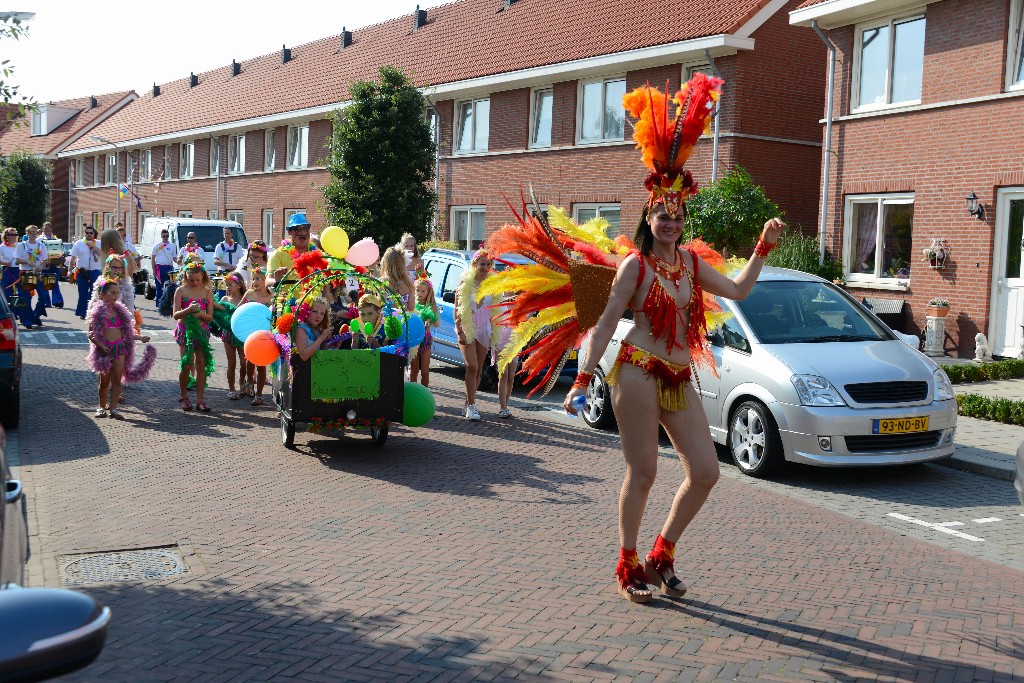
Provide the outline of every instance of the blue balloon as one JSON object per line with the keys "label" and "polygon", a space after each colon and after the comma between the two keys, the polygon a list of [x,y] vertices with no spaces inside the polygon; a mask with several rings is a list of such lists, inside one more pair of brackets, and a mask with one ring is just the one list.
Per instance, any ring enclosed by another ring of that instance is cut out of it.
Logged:
{"label": "blue balloon", "polygon": [[378,348],[377,350],[382,353],[397,354],[400,348],[396,345],[389,345],[387,346],[383,346]]}
{"label": "blue balloon", "polygon": [[425,334],[425,326],[423,321],[418,314],[409,314],[405,330],[408,336],[407,343],[410,347],[418,345],[423,341]]}
{"label": "blue balloon", "polygon": [[262,330],[270,331],[270,325],[271,313],[268,307],[257,302],[247,302],[236,309],[231,318],[231,331],[239,340],[245,340],[254,332]]}

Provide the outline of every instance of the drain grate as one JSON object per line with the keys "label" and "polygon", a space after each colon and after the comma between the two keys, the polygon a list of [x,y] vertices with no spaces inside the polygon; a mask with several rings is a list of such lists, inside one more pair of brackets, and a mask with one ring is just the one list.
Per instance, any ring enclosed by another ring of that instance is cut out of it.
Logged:
{"label": "drain grate", "polygon": [[188,573],[189,569],[176,545],[167,547],[62,556],[59,560],[61,583],[67,586],[77,586],[96,583],[125,582],[155,580]]}

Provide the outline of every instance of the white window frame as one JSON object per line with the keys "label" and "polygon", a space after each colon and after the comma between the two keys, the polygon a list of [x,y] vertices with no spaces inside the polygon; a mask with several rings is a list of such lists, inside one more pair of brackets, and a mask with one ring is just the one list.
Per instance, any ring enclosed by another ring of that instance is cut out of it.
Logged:
{"label": "white window frame", "polygon": [[[453,154],[463,155],[484,153],[488,151],[489,142],[490,96],[455,102],[455,126],[453,136]],[[472,147],[464,149],[459,147],[463,122],[463,105],[471,102],[472,112],[471,122],[472,126],[471,137]],[[483,144],[482,148],[477,147],[478,130],[481,119],[478,109],[482,102],[487,102],[487,119],[485,123],[487,128],[486,139]]]}
{"label": "white window frame", "polygon": [[[852,285],[854,283],[877,284],[894,288],[904,288],[911,278],[883,277],[880,272],[879,258],[884,249],[883,236],[879,226],[884,217],[884,205],[913,205],[915,201],[915,193],[898,193],[858,194],[845,196],[842,260],[845,280]],[[875,274],[853,273],[853,237],[855,232],[854,217],[854,207],[858,204],[869,204],[877,201],[878,207],[876,221]],[[924,267],[915,261],[913,248],[907,258],[912,274],[914,267]]]}
{"label": "white window frame", "polygon": [[219,220],[219,210],[215,209],[211,209],[207,211],[208,215],[207,220]]}
{"label": "white window frame", "polygon": [[79,212],[74,214],[73,234],[75,239],[81,239],[84,235],[85,213]]}
{"label": "white window frame", "polygon": [[74,187],[79,188],[84,187],[85,169],[85,159],[75,159],[75,174]]}
{"label": "white window frame", "polygon": [[[854,33],[855,38],[850,107],[851,113],[871,111],[896,107],[905,107],[921,104],[921,99],[892,102],[892,79],[896,24],[921,19],[925,21],[925,36],[927,41],[927,19],[923,8],[916,9],[896,15],[892,15],[856,26]],[[864,32],[886,26],[889,30],[888,59],[886,69],[885,81],[886,103],[860,105],[862,46]],[[922,89],[924,67],[922,64]]]}
{"label": "white window frame", "polygon": [[303,208],[286,208],[284,211],[284,225],[287,226],[290,219],[294,214],[301,213],[305,214],[306,210]]}
{"label": "white window frame", "polygon": [[139,179],[140,182],[148,182],[151,180],[152,162],[152,149],[145,149],[139,151],[139,165],[138,163]]}
{"label": "white window frame", "polygon": [[597,138],[583,138],[584,89],[587,84],[601,83],[601,95],[602,111],[606,96],[606,91],[608,83],[621,81],[625,84],[626,74],[588,79],[579,81],[577,87],[576,136],[576,143],[580,145],[613,143],[625,140],[625,131],[627,127],[625,123],[625,113],[623,109],[624,124],[622,137],[607,137],[605,130],[605,116],[601,116],[601,136]]}
{"label": "white window frame", "polygon": [[[1024,65],[1020,65],[1024,57],[1024,0],[1012,0],[1011,4],[1008,40],[1006,80],[1006,91],[1024,90]],[[1015,81],[1019,65],[1021,67],[1022,77],[1021,81]]]}
{"label": "white window frame", "polygon": [[308,155],[309,123],[292,125],[288,127],[287,140],[287,169],[305,169],[308,165]]}
{"label": "white window frame", "polygon": [[244,210],[226,210],[226,220],[236,222],[244,226]]}
{"label": "white window frame", "polygon": [[186,142],[180,144],[178,175],[179,179],[185,179],[192,178],[194,173],[195,146],[195,142]]}
{"label": "white window frame", "polygon": [[141,240],[141,235],[147,218],[152,217],[153,214],[149,212],[139,212],[137,215],[137,226],[136,230]]}
{"label": "white window frame", "polygon": [[41,107],[39,111],[31,112],[31,129],[30,136],[41,136],[46,134],[46,111],[45,107]]}
{"label": "white window frame", "polygon": [[172,178],[172,165],[171,161],[172,155],[172,145],[164,145],[164,164],[162,176],[162,179],[169,180]]}
{"label": "white window frame", "polygon": [[179,210],[177,213],[177,217],[182,218],[193,218],[193,212],[190,210]]}
{"label": "white window frame", "polygon": [[114,225],[116,221],[116,214],[113,212],[103,212],[103,220],[104,230],[113,229]]}
{"label": "white window frame", "polygon": [[604,212],[610,210],[614,210],[619,212],[619,224],[617,233],[609,233],[609,237],[614,237],[621,233],[622,228],[621,221],[621,203],[611,202],[584,202],[580,203],[574,203],[572,209],[572,214],[573,220],[579,224],[588,219],[581,219],[580,214],[581,210],[594,210],[596,217],[603,217]]}
{"label": "white window frame", "polygon": [[274,225],[273,221],[274,217],[274,209],[263,209],[262,214],[262,240],[268,245],[273,244],[273,239]]}
{"label": "white window frame", "polygon": [[100,186],[101,174],[99,173],[100,161],[100,156],[98,155],[93,158],[93,163],[94,179],[93,186]]}
{"label": "white window frame", "polygon": [[275,171],[276,161],[276,128],[265,129],[264,138],[264,171]]}
{"label": "white window frame", "polygon": [[215,177],[220,175],[221,147],[219,137],[210,139],[209,166],[209,173],[210,177]]}
{"label": "white window frame", "polygon": [[469,250],[476,249],[472,245],[473,238],[472,231],[472,215],[481,213],[484,217],[484,235],[482,241],[486,240],[486,205],[468,205],[466,206],[451,206],[449,210],[450,214],[450,236],[452,241],[459,242],[456,236],[457,214],[462,213],[467,213],[467,233],[465,241],[461,243],[462,247]]}
{"label": "white window frame", "polygon": [[241,134],[228,136],[228,174],[241,174],[245,172],[245,133]]}
{"label": "white window frame", "polygon": [[[530,99],[529,134],[529,148],[548,148],[552,146],[553,142],[554,95],[552,86],[535,87],[531,92]],[[550,94],[551,100],[551,119],[549,122],[548,143],[538,143],[536,139],[537,124],[540,111],[538,104],[539,98],[544,93]]]}
{"label": "white window frame", "polygon": [[104,165],[104,184],[108,186],[113,185],[117,183],[117,154],[108,154],[106,157],[106,162]]}

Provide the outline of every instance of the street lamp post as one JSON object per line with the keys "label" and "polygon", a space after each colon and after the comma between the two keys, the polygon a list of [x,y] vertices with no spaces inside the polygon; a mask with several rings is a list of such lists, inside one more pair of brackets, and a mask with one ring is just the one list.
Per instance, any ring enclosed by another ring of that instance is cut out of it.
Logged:
{"label": "street lamp post", "polygon": [[117,217],[115,223],[121,220],[120,205],[120,196],[121,194],[119,184],[120,148],[117,143],[100,136],[90,136],[91,140],[112,145],[116,149],[115,162],[115,187],[117,191],[116,200],[116,211]]}

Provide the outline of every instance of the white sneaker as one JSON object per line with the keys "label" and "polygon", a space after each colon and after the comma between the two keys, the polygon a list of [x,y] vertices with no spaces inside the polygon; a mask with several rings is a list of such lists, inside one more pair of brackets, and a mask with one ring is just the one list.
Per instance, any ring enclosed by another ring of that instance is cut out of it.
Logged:
{"label": "white sneaker", "polygon": [[469,420],[474,421],[481,421],[481,416],[476,407],[472,404],[466,406],[465,411],[465,415]]}

